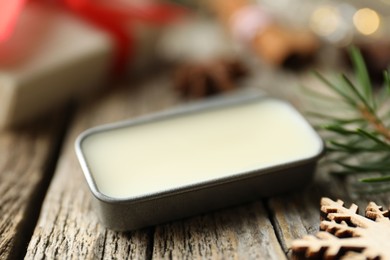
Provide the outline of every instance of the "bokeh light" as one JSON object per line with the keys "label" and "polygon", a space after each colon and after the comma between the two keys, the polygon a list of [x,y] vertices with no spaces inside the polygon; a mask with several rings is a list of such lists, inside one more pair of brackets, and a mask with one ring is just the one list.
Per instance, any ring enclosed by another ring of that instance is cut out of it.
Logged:
{"label": "bokeh light", "polygon": [[341,19],[338,9],[332,6],[321,6],[312,13],[310,25],[314,32],[315,31],[318,35],[326,37],[330,35],[336,31],[340,25]]}
{"label": "bokeh light", "polygon": [[353,18],[353,22],[356,28],[361,34],[366,35],[370,35],[374,33],[378,30],[381,21],[380,17],[377,12],[369,8],[361,8],[363,9],[359,9],[354,15]]}

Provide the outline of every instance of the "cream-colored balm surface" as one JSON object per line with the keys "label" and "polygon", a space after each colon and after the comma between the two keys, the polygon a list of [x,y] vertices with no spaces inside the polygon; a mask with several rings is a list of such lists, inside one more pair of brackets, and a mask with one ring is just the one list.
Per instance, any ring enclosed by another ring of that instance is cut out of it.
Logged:
{"label": "cream-colored balm surface", "polygon": [[281,101],[270,99],[264,99],[255,102],[180,116],[158,121],[95,133],[88,136],[82,141],[82,150],[91,174],[100,193],[113,198],[128,198],[146,195],[226,177],[245,172],[310,158],[317,155],[322,149],[322,143],[319,137],[298,112],[289,105]]}

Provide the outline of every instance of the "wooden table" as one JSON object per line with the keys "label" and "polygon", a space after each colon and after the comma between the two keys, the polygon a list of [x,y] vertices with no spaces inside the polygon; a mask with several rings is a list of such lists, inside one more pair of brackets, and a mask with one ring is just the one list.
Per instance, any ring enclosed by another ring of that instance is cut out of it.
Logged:
{"label": "wooden table", "polygon": [[[151,76],[131,80],[121,88],[114,88],[100,96],[63,110],[26,128],[0,133],[0,258],[53,259],[118,259],[131,258],[140,259],[163,258],[186,259],[198,258],[219,259],[284,259],[290,256],[289,248],[293,240],[307,234],[314,234],[319,229],[319,201],[322,196],[343,199],[348,205],[353,201],[364,208],[367,202],[372,199],[383,205],[389,205],[390,199],[386,194],[369,196],[357,195],[350,191],[350,186],[347,182],[329,176],[326,166],[320,164],[312,184],[300,191],[269,198],[258,199],[250,203],[140,230],[122,233],[109,230],[100,224],[91,206],[91,195],[75,155],[73,146],[76,136],[84,130],[93,126],[137,116],[171,107],[184,102],[172,91],[169,73],[165,72],[150,73]],[[302,110],[302,95],[299,89],[301,83],[308,85],[319,84],[310,73],[304,72],[298,74],[267,69],[253,72],[250,85],[264,89],[275,96],[289,100],[295,106]]]}

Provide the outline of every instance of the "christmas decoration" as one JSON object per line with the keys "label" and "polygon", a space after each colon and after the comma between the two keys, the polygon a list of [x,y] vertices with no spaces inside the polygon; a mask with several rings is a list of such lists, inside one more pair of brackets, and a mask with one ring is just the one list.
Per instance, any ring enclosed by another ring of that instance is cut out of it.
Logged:
{"label": "christmas decoration", "polygon": [[291,249],[294,255],[298,257],[328,259],[337,259],[344,257],[347,259],[390,259],[390,227],[389,210],[384,210],[374,202],[370,202],[365,211],[365,217],[358,214],[358,206],[353,204],[348,208],[343,206],[344,202],[340,200],[334,201],[328,198],[321,198],[321,212],[326,220],[322,221],[320,227],[321,231],[314,236],[309,236],[293,241]]}
{"label": "christmas decoration", "polygon": [[300,68],[308,61],[310,61],[319,48],[319,43],[316,37],[306,29],[289,27],[277,22],[270,13],[259,4],[248,0],[235,0],[226,2],[222,0],[209,1],[209,5],[216,14],[220,20],[231,33],[235,40],[252,49],[261,59],[267,63],[277,67],[282,66],[290,68]]}
{"label": "christmas decoration", "polygon": [[62,105],[72,99],[93,94],[113,73],[122,75],[131,64],[131,72],[141,68],[152,59],[151,51],[154,47],[154,39],[157,34],[157,27],[167,24],[184,14],[186,9],[171,4],[149,1],[145,3],[140,3],[119,1],[84,1],[72,0],[50,1],[30,1],[19,0],[15,1],[0,1],[0,129],[26,124]]}
{"label": "christmas decoration", "polygon": [[206,62],[197,62],[181,65],[177,70],[175,74],[175,88],[184,96],[192,98],[197,98],[222,92],[231,90],[236,88],[236,80],[247,74],[247,70],[241,62],[237,60],[216,59],[214,60],[210,60]]}
{"label": "christmas decoration", "polygon": [[[316,73],[317,77],[325,84],[334,95],[329,93],[311,92],[312,96],[317,98],[327,104],[327,108],[331,107],[335,108],[327,113],[317,112],[310,112],[309,114],[322,121],[317,126],[319,130],[324,132],[327,148],[329,154],[328,161],[336,163],[341,169],[332,172],[339,175],[344,175],[367,174],[361,181],[369,183],[382,183],[390,181],[390,129],[388,128],[389,120],[388,116],[389,112],[389,108],[386,104],[390,95],[390,80],[387,72],[385,72],[385,87],[377,93],[373,91],[369,76],[362,57],[357,48],[351,48],[351,55],[356,74],[356,80],[352,81],[344,75],[341,75],[338,83],[331,82],[318,73]],[[338,104],[343,106],[341,115],[337,115],[337,108]],[[381,187],[381,191],[389,189],[389,186]],[[322,109],[317,105],[317,109]]]}

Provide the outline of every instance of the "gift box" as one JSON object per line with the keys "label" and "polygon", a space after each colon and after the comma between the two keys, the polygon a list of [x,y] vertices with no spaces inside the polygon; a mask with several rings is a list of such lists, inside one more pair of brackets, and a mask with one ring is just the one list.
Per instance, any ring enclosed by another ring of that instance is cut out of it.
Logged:
{"label": "gift box", "polygon": [[[11,36],[5,39],[0,38],[0,128],[6,128],[26,123],[39,117],[75,97],[79,98],[87,94],[92,94],[104,83],[109,76],[129,75],[129,67],[133,72],[149,65],[153,57],[151,50],[161,26],[169,23],[177,17],[183,15],[183,10],[178,6],[148,2],[144,4],[128,3],[119,6],[120,1],[116,2],[73,1],[67,0],[54,2],[41,0],[29,2],[21,9],[20,16],[16,15],[15,24]],[[8,4],[12,6],[11,1],[0,4],[0,9]],[[0,31],[5,29],[1,27],[4,19],[0,19]],[[0,16],[6,14],[3,9]]]}
{"label": "gift box", "polygon": [[98,30],[89,24],[57,7],[39,3],[29,3],[24,9],[10,38],[0,43],[0,127],[4,128],[22,124],[42,115],[73,97],[78,97],[95,90],[99,87],[107,76],[109,71],[112,57],[112,41],[108,35]]}

